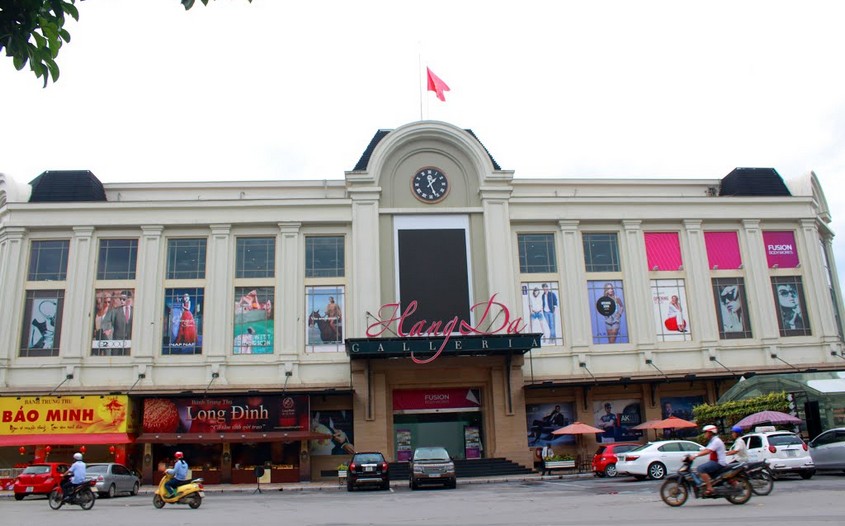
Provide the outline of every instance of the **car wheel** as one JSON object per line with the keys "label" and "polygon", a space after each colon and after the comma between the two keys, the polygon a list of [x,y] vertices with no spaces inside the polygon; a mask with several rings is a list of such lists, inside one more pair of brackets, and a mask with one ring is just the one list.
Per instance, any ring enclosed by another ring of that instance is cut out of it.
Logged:
{"label": "car wheel", "polygon": [[418,486],[416,482],[412,479],[410,479],[409,484],[410,489],[413,490],[417,490],[418,488]]}
{"label": "car wheel", "polygon": [[352,492],[354,490],[354,486],[352,482],[349,480],[347,480],[347,490],[348,492]]}
{"label": "car wheel", "polygon": [[609,464],[606,468],[604,474],[606,476],[610,478],[613,478],[617,476],[618,472],[615,464]]}
{"label": "car wheel", "polygon": [[452,479],[448,484],[447,487],[451,489],[456,489],[457,485],[457,483],[456,479]]}
{"label": "car wheel", "polygon": [[648,474],[649,478],[656,480],[663,479],[666,475],[666,470],[665,465],[659,462],[653,462],[648,468]]}
{"label": "car wheel", "polygon": [[24,500],[22,499],[26,496],[23,494],[19,494],[15,493],[14,496],[15,500],[19,500],[17,501]]}
{"label": "car wheel", "polygon": [[114,484],[113,484],[109,486],[107,494],[108,496],[108,498],[114,498],[116,494],[116,488]]}
{"label": "car wheel", "polygon": [[139,482],[135,482],[132,489],[131,494],[132,496],[136,496],[139,492],[140,484]]}
{"label": "car wheel", "polygon": [[805,480],[809,480],[810,479],[814,476],[815,472],[814,470],[805,470],[800,472],[799,473],[800,477]]}

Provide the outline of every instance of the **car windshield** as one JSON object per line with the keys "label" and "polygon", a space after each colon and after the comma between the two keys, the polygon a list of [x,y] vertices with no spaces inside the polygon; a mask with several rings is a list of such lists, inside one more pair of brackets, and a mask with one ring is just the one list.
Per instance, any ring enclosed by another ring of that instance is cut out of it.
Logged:
{"label": "car windshield", "polygon": [[795,435],[787,434],[782,435],[772,435],[768,437],[769,444],[774,446],[793,445],[802,445],[803,443],[799,437]]}
{"label": "car windshield", "polygon": [[383,462],[383,457],[379,454],[374,453],[372,454],[359,454],[354,457],[353,461],[363,463]]}
{"label": "car windshield", "polygon": [[44,474],[50,472],[50,466],[44,465],[34,465],[26,468],[21,474]]}
{"label": "car windshield", "polygon": [[446,450],[442,448],[420,448],[415,451],[414,458],[415,461],[426,460],[449,460],[449,456]]}
{"label": "car windshield", "polygon": [[86,467],[86,473],[107,473],[108,471],[108,465],[90,465]]}

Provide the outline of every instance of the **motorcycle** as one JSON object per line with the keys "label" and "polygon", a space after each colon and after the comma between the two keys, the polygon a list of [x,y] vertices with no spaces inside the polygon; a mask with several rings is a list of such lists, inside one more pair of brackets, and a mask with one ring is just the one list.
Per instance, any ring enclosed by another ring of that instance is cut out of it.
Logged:
{"label": "motorcycle", "polygon": [[202,478],[194,479],[177,487],[176,493],[171,497],[166,496],[168,492],[165,484],[174,477],[169,473],[165,473],[160,482],[153,496],[153,505],[158,509],[162,508],[167,504],[187,504],[193,509],[199,508],[202,502],[204,495]]}
{"label": "motorcycle", "polygon": [[764,460],[757,462],[750,462],[745,464],[746,472],[752,487],[752,490],[755,495],[762,496],[768,495],[772,492],[774,484],[774,477],[768,465]]}
{"label": "motorcycle", "polygon": [[691,492],[698,498],[724,498],[733,504],[743,504],[750,500],[754,489],[748,478],[745,464],[738,464],[734,466],[728,466],[712,479],[713,494],[705,494],[705,488],[700,478],[691,467],[693,459],[687,455],[684,460],[681,468],[676,476],[668,479],[663,483],[660,489],[661,499],[668,505],[674,507],[683,505],[687,500]]}
{"label": "motorcycle", "polygon": [[59,509],[66,503],[80,506],[83,510],[90,510],[94,505],[96,498],[92,487],[96,485],[96,480],[87,480],[81,484],[74,486],[69,495],[65,495],[61,485],[52,490],[48,498],[48,502],[50,507],[55,510]]}

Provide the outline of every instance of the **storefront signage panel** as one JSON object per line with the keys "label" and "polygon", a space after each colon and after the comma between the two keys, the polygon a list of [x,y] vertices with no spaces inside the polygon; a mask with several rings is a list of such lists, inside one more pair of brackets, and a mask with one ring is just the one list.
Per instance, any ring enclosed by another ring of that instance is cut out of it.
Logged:
{"label": "storefront signage panel", "polygon": [[293,431],[307,431],[309,423],[309,397],[302,395],[289,396],[254,396],[244,397],[182,398],[167,399],[161,398],[146,399],[144,403],[143,420],[143,433],[177,433],[244,432]]}
{"label": "storefront signage panel", "polygon": [[379,357],[383,358],[410,357],[418,363],[427,363],[441,355],[449,356],[505,354],[509,352],[522,353],[541,346],[542,334],[527,334],[523,335],[497,335],[442,338],[394,338],[346,339],[347,353],[353,358],[368,358]]}
{"label": "storefront signage panel", "polygon": [[127,433],[128,396],[123,395],[104,396],[21,397],[0,397],[0,435],[47,434],[76,434]]}
{"label": "storefront signage panel", "polygon": [[450,409],[478,410],[481,406],[479,389],[457,388],[433,388],[429,389],[397,390],[393,391],[393,411],[418,411]]}

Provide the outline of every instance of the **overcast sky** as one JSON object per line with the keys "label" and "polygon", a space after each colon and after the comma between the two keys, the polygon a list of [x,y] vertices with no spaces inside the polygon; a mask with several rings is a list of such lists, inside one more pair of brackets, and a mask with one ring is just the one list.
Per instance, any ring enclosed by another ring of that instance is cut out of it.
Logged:
{"label": "overcast sky", "polygon": [[[218,0],[185,12],[178,0],[88,0],[77,3],[81,21],[69,24],[72,40],[59,54],[60,80],[45,89],[29,70],[15,72],[10,59],[0,55],[0,94],[3,102],[0,171],[26,183],[47,169],[90,169],[102,182],[165,181],[343,179],[379,128],[395,128],[424,117],[472,129],[503,168],[515,171],[515,178],[721,178],[736,167],[773,167],[787,180],[813,170],[819,176],[834,214],[838,265],[845,273],[845,150],[842,139],[845,134],[845,1],[626,1],[614,2],[427,0],[352,1]],[[444,103],[420,89],[427,65],[451,87]]]}

